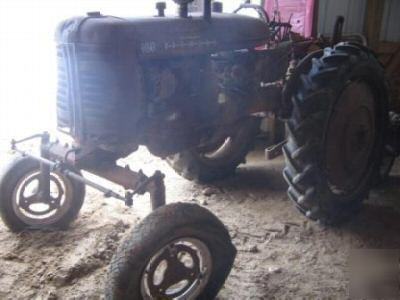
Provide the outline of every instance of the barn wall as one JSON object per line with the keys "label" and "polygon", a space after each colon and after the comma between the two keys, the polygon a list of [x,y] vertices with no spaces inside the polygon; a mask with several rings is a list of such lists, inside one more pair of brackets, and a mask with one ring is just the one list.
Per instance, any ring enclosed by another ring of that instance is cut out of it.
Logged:
{"label": "barn wall", "polygon": [[319,0],[318,11],[318,34],[331,35],[337,15],[341,15],[345,17],[344,30],[345,33],[360,33],[363,31],[365,10],[367,1],[365,0]]}
{"label": "barn wall", "polygon": [[384,9],[382,25],[380,35],[380,39],[383,41],[400,42],[400,0],[385,0],[385,5]]}
{"label": "barn wall", "polygon": [[[318,34],[330,36],[337,16],[341,15],[345,17],[344,29],[344,33],[357,33],[366,34],[367,27],[370,31],[371,26],[367,26],[366,19],[368,4],[373,7],[368,14],[370,16],[377,15],[379,12],[374,10],[378,1],[384,1],[382,8],[383,12],[381,24],[377,29],[376,42],[372,39],[369,44],[374,48],[386,70],[386,74],[389,80],[391,88],[392,108],[400,112],[400,0],[318,0],[318,15],[317,30]],[[368,19],[368,21],[373,23],[373,19]],[[373,30],[376,26],[372,25]]]}

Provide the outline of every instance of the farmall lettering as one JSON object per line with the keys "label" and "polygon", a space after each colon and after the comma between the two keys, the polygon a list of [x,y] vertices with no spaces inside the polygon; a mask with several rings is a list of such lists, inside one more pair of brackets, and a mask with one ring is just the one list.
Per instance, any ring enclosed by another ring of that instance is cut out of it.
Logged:
{"label": "farmall lettering", "polygon": [[212,47],[217,45],[217,41],[215,40],[188,40],[190,41],[185,40],[181,40],[179,41],[165,42],[164,45],[164,49],[167,50],[174,49],[172,50],[179,49],[185,49],[195,48]]}

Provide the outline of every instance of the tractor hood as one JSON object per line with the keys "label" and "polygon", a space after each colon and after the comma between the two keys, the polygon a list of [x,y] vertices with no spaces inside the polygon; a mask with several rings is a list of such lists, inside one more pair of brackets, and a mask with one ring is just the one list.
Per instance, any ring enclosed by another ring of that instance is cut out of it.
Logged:
{"label": "tractor hood", "polygon": [[269,30],[265,22],[255,18],[235,14],[213,13],[211,20],[206,20],[201,16],[196,14],[188,18],[170,17],[130,18],[126,19],[110,16],[104,16],[99,13],[90,13],[85,17],[77,17],[69,19],[61,23],[56,32],[56,39],[59,44],[101,44],[113,45],[121,51],[134,50],[140,58],[163,58],[174,56],[214,53],[220,51],[246,49],[251,49],[267,42],[269,35]]}

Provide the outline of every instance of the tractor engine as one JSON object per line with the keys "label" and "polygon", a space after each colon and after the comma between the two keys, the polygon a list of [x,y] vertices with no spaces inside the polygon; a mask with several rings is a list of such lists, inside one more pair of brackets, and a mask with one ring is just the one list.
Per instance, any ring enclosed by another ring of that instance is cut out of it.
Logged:
{"label": "tractor engine", "polygon": [[166,17],[161,14],[157,17],[125,19],[103,15],[98,12],[92,12],[83,17],[76,17],[65,21],[59,25],[56,34],[58,57],[58,93],[57,97],[58,129],[73,137],[77,147],[85,149],[82,153],[97,151],[111,153],[116,159],[127,155],[135,151],[139,145],[146,145],[153,154],[163,157],[198,144],[203,136],[219,123],[221,89],[220,69],[213,59],[214,54],[230,52],[243,49],[252,49],[266,42],[270,31],[261,20],[239,15],[220,13],[188,16],[183,13],[178,17]]}

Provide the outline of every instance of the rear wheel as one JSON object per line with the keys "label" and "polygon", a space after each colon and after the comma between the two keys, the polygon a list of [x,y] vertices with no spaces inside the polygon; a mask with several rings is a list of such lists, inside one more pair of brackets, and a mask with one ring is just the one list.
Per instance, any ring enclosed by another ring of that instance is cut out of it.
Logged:
{"label": "rear wheel", "polygon": [[211,212],[197,205],[184,203],[176,203],[161,207],[150,214],[129,234],[120,246],[111,261],[106,286],[106,299],[214,299],[225,281],[231,269],[236,253],[228,232],[224,226]]}
{"label": "rear wheel", "polygon": [[178,153],[167,158],[167,162],[178,174],[187,179],[206,183],[222,179],[233,174],[238,166],[245,161],[245,157],[251,150],[254,144],[256,136],[259,132],[260,120],[252,118],[244,121],[240,124],[235,132],[223,138],[218,142],[205,147],[188,150]]}
{"label": "rear wheel", "polygon": [[314,58],[309,69],[301,75],[297,91],[292,95],[293,110],[287,125],[289,135],[287,144],[283,148],[286,159],[286,166],[284,176],[289,185],[288,195],[296,204],[297,208],[309,218],[330,224],[334,224],[345,220],[360,208],[363,199],[367,197],[372,181],[377,175],[382,158],[387,124],[387,91],[382,67],[372,53],[363,47],[347,43],[341,43],[332,48],[327,48],[319,58]]}

